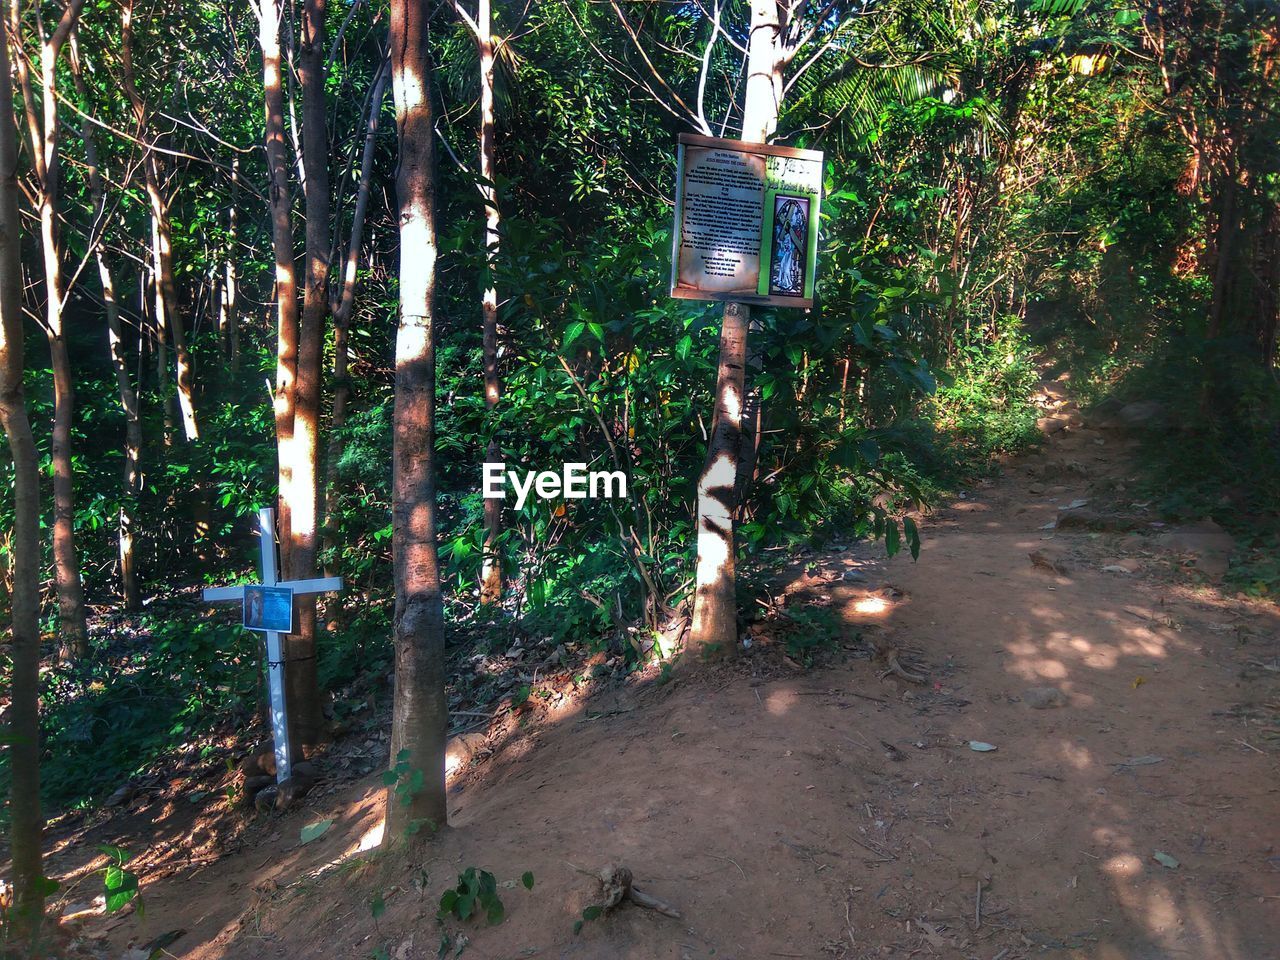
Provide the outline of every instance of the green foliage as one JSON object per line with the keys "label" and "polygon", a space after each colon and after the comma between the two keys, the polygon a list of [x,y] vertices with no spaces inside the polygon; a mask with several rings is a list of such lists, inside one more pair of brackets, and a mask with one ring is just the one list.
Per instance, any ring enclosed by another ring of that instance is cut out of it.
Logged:
{"label": "green foliage", "polygon": [[841,634],[840,624],[834,612],[828,608],[814,605],[808,605],[787,611],[787,617],[797,628],[786,633],[786,652],[806,665],[811,664],[815,653],[835,645]]}
{"label": "green foliage", "polygon": [[136,903],[136,912],[140,920],[144,917],[144,905],[139,886],[139,877],[124,866],[132,859],[132,854],[122,848],[101,844],[98,849],[108,857],[109,863],[102,871],[104,885],[105,907],[108,914],[118,912],[131,902]]}
{"label": "green foliage", "polygon": [[[437,917],[441,922],[452,916],[462,921],[483,915],[490,925],[501,923],[505,916],[505,907],[497,891],[497,881],[492,873],[469,866],[458,877],[457,885],[443,894],[440,900]],[[526,873],[526,889],[532,889],[532,874]]]}
{"label": "green foliage", "polygon": [[604,911],[603,906],[596,904],[587,906],[582,912],[581,918],[575,921],[573,928],[573,933],[575,936],[580,933],[585,923],[590,921],[594,921],[603,915]]}
{"label": "green foliage", "polygon": [[[44,674],[41,696],[44,736],[42,740],[42,786],[46,803],[54,809],[103,797],[161,757],[188,750],[221,725],[253,717],[262,669],[255,637],[234,626],[187,618],[185,610],[180,618],[163,615],[143,620],[143,630],[133,641],[122,637],[97,644],[91,657],[77,664],[59,664]],[[0,782],[7,781],[9,770],[7,754],[0,754]]]}
{"label": "green foliage", "polygon": [[[406,807],[412,804],[414,796],[424,790],[425,776],[423,769],[410,766],[411,752],[407,749],[402,749],[397,754],[394,765],[382,775],[384,785],[393,789],[397,802]],[[411,824],[411,832],[416,833],[420,827],[415,827]]]}
{"label": "green foliage", "polygon": [[1038,413],[1030,398],[1038,373],[1027,342],[1015,318],[1004,317],[992,322],[990,331],[960,346],[947,383],[935,394],[931,422],[947,435],[953,448],[951,455],[959,464],[972,468],[988,463],[997,455],[1018,452],[1039,441],[1040,434],[1036,426]]}

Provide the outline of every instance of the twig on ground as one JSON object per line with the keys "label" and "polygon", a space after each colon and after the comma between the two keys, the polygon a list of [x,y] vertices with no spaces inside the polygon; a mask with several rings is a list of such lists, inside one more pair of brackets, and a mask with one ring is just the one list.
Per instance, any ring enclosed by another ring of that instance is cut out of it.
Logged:
{"label": "twig on ground", "polygon": [[880,862],[887,862],[896,861],[897,857],[885,850],[879,849],[864,842],[855,837],[851,836],[852,841],[873,853],[882,858]]}
{"label": "twig on ground", "polygon": [[710,854],[705,854],[710,858],[728,862],[737,868],[742,876],[746,879],[746,875],[741,866],[733,859]]}

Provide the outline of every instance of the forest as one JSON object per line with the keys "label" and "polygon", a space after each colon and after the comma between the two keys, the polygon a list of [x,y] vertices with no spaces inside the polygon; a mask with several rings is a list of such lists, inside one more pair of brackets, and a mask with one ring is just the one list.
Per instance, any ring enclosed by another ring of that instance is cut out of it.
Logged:
{"label": "forest", "polygon": [[1280,3],[1260,0],[7,0],[0,54],[0,619],[0,957],[667,957],[1262,958],[1280,942],[1280,858],[1274,837],[1280,694]]}

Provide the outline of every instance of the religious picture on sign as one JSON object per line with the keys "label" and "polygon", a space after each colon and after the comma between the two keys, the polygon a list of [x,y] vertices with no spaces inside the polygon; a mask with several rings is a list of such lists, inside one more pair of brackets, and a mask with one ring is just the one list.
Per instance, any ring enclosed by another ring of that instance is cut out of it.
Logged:
{"label": "religious picture on sign", "polygon": [[816,151],[683,134],[679,136],[675,215],[672,245],[671,295],[676,298],[729,301],[805,308],[813,304],[817,246],[817,226],[822,185],[823,155]]}
{"label": "religious picture on sign", "polygon": [[292,632],[293,590],[286,587],[245,586],[243,604],[243,626],[248,629],[266,632],[274,632],[287,634]]}
{"label": "religious picture on sign", "polygon": [[774,218],[772,242],[771,273],[769,291],[771,295],[802,297],[804,293],[805,265],[807,261],[809,214],[810,201],[808,197],[776,194],[774,198]]}

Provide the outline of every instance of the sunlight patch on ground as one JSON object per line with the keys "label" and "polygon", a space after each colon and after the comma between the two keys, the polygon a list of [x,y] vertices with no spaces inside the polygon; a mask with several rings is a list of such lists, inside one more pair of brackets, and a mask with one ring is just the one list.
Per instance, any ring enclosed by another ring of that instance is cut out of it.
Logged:
{"label": "sunlight patch on ground", "polygon": [[1138,876],[1142,872],[1143,866],[1141,859],[1135,855],[1126,853],[1113,856],[1105,862],[1102,868],[1105,873],[1117,878]]}
{"label": "sunlight patch on ground", "polygon": [[1157,888],[1150,891],[1147,896],[1147,905],[1145,923],[1152,932],[1157,934],[1170,932],[1180,924],[1179,912],[1163,888]]}
{"label": "sunlight patch on ground", "polygon": [[773,716],[784,716],[794,704],[796,697],[795,691],[787,689],[778,689],[770,692],[765,699],[765,708]]}
{"label": "sunlight patch on ground", "polygon": [[890,605],[884,598],[872,596],[860,599],[854,603],[854,609],[857,613],[867,615],[879,615],[888,611]]}
{"label": "sunlight patch on ground", "polygon": [[361,853],[377,848],[381,843],[385,832],[385,820],[381,820],[368,830],[364,834],[361,838],[359,844],[354,852]]}
{"label": "sunlight patch on ground", "polygon": [[1062,746],[1062,752],[1064,760],[1078,769],[1083,770],[1093,765],[1094,761],[1092,753],[1084,746],[1065,742]]}

